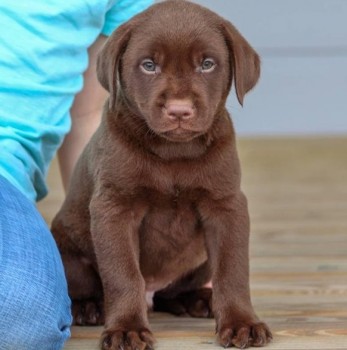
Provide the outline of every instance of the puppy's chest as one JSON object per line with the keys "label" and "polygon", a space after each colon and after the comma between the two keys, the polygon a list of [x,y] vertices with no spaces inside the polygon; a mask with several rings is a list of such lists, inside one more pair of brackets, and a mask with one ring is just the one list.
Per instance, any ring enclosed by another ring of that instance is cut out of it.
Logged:
{"label": "puppy's chest", "polygon": [[195,189],[183,189],[178,186],[173,186],[171,190],[166,192],[160,192],[153,190],[147,190],[145,197],[147,203],[148,209],[143,222],[142,229],[146,234],[149,234],[161,236],[170,236],[177,237],[178,240],[182,241],[191,239],[201,227],[198,206],[199,200],[202,195],[201,190]]}
{"label": "puppy's chest", "polygon": [[203,230],[198,210],[198,204],[199,194],[195,191],[183,190],[177,187],[172,193],[164,194],[152,193],[152,196],[148,195],[148,210],[141,227],[140,232],[141,261],[140,262],[142,272],[146,280],[148,279],[163,287],[183,274],[200,265],[206,258]]}

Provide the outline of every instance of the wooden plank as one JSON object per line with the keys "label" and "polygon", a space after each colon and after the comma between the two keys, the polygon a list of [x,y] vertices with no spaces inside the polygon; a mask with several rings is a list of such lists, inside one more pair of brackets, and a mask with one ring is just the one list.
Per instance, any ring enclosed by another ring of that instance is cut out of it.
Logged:
{"label": "wooden plank", "polygon": [[[217,348],[215,336],[213,331],[214,327],[214,322],[210,320],[200,320],[185,318],[178,318],[165,315],[154,316],[150,319],[153,331],[157,340],[156,350],[187,349],[201,349],[212,350]],[[295,322],[272,325],[274,336],[274,342],[267,347],[270,349],[332,349],[347,349],[347,330],[337,327],[341,324],[332,325],[329,329],[329,324],[326,324],[327,328],[322,328],[313,323],[308,321],[303,324],[302,319]],[[68,342],[65,348],[67,350],[75,350],[82,349],[89,350],[94,350],[98,349],[98,338],[103,328],[97,327],[92,329],[84,327],[73,327],[73,338]],[[295,321],[294,317],[291,318]]]}

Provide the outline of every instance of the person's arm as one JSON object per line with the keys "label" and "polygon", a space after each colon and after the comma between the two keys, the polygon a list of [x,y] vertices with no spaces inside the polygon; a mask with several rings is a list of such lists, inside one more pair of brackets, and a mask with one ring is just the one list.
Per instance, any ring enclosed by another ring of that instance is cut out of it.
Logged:
{"label": "person's arm", "polygon": [[96,74],[96,59],[99,51],[108,37],[101,35],[88,50],[89,60],[89,64],[87,69],[84,74],[84,83],[82,91],[76,95],[74,102],[70,111],[71,113],[72,124],[70,133],[66,137],[61,147],[58,152],[58,157],[63,185],[65,192],[67,191],[70,179],[77,160],[85,146],[99,125],[103,106],[108,94],[99,83]]}

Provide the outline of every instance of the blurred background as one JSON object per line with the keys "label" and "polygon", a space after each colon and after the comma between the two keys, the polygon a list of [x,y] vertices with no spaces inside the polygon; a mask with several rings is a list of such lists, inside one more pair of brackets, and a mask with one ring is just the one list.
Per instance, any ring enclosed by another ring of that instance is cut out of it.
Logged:
{"label": "blurred background", "polygon": [[247,136],[264,135],[333,135],[347,133],[347,0],[293,0],[289,1],[267,0],[195,0],[194,2],[206,6],[231,21],[247,39],[260,55],[262,60],[262,71],[261,80],[253,91],[246,96],[244,107],[239,106],[233,93],[229,99],[228,107],[232,115],[238,134]]}

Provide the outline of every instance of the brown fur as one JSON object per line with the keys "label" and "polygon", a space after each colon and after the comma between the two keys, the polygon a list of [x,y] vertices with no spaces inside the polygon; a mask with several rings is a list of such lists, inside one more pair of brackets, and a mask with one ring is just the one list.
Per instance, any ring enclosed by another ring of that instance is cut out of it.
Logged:
{"label": "brown fur", "polygon": [[[253,310],[250,299],[248,246],[249,238],[249,219],[246,199],[240,188],[240,166],[236,148],[234,131],[225,104],[231,86],[234,81],[239,103],[243,103],[244,96],[257,82],[259,75],[259,57],[247,42],[231,24],[205,8],[180,0],[174,0],[158,4],[124,24],[112,34],[99,56],[98,65],[98,77],[103,86],[111,93],[105,108],[101,125],[84,151],[76,167],[67,197],[51,228],[62,255],[73,305],[74,320],[76,324],[106,324],[102,339],[102,349],[143,349],[153,347],[154,339],[149,329],[145,296],[146,289],[155,291],[154,309],[205,317],[215,316],[219,341],[225,347],[263,346],[271,340],[271,333],[265,324],[259,321]],[[143,69],[143,59],[151,58],[156,65],[155,73]],[[215,64],[212,70],[202,70],[202,62],[207,58],[212,58]],[[213,291],[202,288],[212,277]]]}

